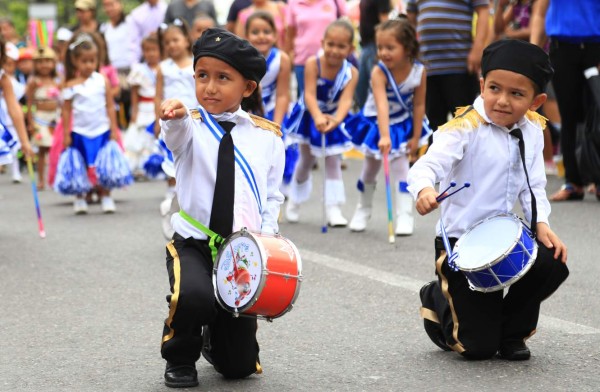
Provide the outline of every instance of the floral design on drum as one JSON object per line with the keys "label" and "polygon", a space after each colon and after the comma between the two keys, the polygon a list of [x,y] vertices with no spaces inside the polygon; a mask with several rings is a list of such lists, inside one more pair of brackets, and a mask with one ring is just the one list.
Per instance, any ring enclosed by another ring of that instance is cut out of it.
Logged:
{"label": "floral design on drum", "polygon": [[226,310],[232,312],[235,317],[242,315],[256,316],[270,320],[281,316],[291,310],[298,295],[302,279],[301,270],[301,260],[296,247],[289,239],[279,235],[271,235],[252,233],[244,229],[232,234],[224,241],[217,254],[213,277],[216,298],[221,306]]}

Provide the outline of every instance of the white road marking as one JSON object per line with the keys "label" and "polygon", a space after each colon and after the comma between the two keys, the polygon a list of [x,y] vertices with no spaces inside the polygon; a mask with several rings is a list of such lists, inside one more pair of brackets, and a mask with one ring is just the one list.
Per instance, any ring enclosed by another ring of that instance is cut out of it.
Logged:
{"label": "white road marking", "polygon": [[[375,269],[350,261],[303,249],[301,255],[303,262],[308,261],[333,269],[366,278],[417,293],[426,282],[409,277]],[[579,335],[600,334],[600,329],[575,323],[557,318],[549,316],[540,315],[539,322],[541,327],[560,331],[561,332],[574,335]]]}

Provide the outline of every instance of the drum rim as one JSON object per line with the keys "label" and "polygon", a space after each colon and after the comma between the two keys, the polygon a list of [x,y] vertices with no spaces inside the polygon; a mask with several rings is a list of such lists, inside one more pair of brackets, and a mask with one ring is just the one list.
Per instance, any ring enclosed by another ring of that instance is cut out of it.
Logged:
{"label": "drum rim", "polygon": [[[463,233],[457,241],[453,249],[453,253],[457,253],[458,255],[455,260],[456,265],[461,271],[468,272],[478,272],[492,267],[497,264],[513,251],[523,233],[523,222],[515,214],[507,213],[501,213],[481,220],[472,225],[468,230]],[[481,266],[473,268],[460,267],[460,255],[459,248],[463,241],[460,241],[464,238],[477,227],[486,222],[499,217],[508,217],[519,223],[520,225],[518,234],[509,247],[503,253],[493,260]]]}
{"label": "drum rim", "polygon": [[[225,309],[236,315],[240,315],[247,310],[254,306],[258,299],[257,297],[262,291],[266,282],[261,277],[265,275],[267,259],[265,261],[265,250],[261,243],[256,240],[252,232],[248,231],[245,227],[240,230],[229,235],[223,242],[217,254],[213,269],[213,284],[216,298],[220,305]],[[257,246],[260,253],[262,264],[260,281],[255,292],[245,305],[241,307],[232,307],[225,303],[225,301],[221,296],[219,292],[217,282],[218,262],[221,255],[226,249],[225,244],[239,237],[249,237]]]}
{"label": "drum rim", "polygon": [[508,288],[522,278],[529,270],[537,260],[537,255],[539,247],[536,241],[533,240],[534,247],[531,253],[531,258],[521,270],[510,279],[505,282],[491,287],[481,288],[474,285],[472,283],[466,275],[465,276],[469,283],[469,285],[472,290],[485,293],[499,291]]}
{"label": "drum rim", "polygon": [[292,247],[295,253],[297,261],[297,282],[294,294],[291,300],[289,305],[283,311],[276,315],[267,317],[265,317],[269,320],[275,319],[280,317],[292,310],[297,298],[298,297],[303,278],[302,271],[302,262],[300,254],[296,246],[290,239],[279,234],[277,234],[274,236],[284,238],[288,244]]}

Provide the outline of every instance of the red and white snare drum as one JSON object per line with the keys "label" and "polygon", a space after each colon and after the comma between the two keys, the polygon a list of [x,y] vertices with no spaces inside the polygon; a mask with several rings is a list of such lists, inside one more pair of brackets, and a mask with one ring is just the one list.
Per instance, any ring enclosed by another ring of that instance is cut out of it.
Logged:
{"label": "red and white snare drum", "polygon": [[270,320],[279,317],[291,310],[299,292],[302,279],[301,271],[302,267],[300,256],[296,247],[290,240],[279,235],[269,235],[248,232],[245,228],[226,238],[220,248],[216,258],[213,276],[213,281],[217,300],[224,309],[233,313],[235,317],[242,315],[253,315]]}

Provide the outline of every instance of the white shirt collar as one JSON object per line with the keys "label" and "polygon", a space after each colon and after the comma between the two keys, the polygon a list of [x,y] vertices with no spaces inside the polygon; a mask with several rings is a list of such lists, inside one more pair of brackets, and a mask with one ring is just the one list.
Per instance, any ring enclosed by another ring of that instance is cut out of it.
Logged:
{"label": "white shirt collar", "polygon": [[252,119],[249,114],[240,107],[234,112],[226,112],[218,114],[212,114],[213,118],[218,122],[223,121],[232,121],[236,123],[236,124],[240,122],[240,120],[244,120],[249,122],[253,125],[256,126],[255,122]]}
{"label": "white shirt collar", "polygon": [[508,133],[515,128],[523,128],[526,123],[528,121],[525,115],[515,124],[510,129],[504,126],[497,125],[490,120],[485,111],[483,98],[479,95],[474,102],[473,107],[484,120],[486,123],[495,125],[497,127]]}

